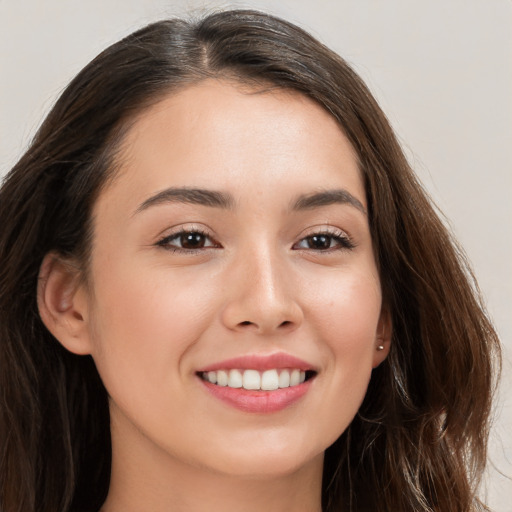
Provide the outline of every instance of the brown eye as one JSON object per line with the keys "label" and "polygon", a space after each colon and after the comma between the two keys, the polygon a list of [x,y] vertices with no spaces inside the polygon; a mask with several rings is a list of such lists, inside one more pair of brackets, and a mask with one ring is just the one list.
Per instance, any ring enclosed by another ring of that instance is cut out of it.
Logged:
{"label": "brown eye", "polygon": [[210,236],[199,231],[182,231],[165,237],[156,244],[157,245],[170,250],[177,251],[192,251],[219,247],[219,245],[212,240]]}
{"label": "brown eye", "polygon": [[320,235],[315,235],[306,238],[308,248],[312,249],[321,250],[325,250],[331,248],[333,240],[333,237],[328,235],[322,234]]}
{"label": "brown eye", "polygon": [[191,232],[185,233],[180,234],[179,239],[181,247],[185,249],[194,249],[203,248],[206,243],[206,236],[201,233],[197,232]]}
{"label": "brown eye", "polygon": [[323,252],[355,248],[354,245],[348,236],[341,231],[333,233],[326,232],[324,233],[315,233],[300,240],[293,248],[301,250],[325,251]]}

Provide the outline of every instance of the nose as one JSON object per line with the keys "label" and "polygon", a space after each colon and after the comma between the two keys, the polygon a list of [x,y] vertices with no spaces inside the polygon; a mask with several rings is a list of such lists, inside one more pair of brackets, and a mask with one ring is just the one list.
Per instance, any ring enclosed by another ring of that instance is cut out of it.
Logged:
{"label": "nose", "polygon": [[295,281],[293,277],[293,271],[286,262],[286,256],[282,257],[265,250],[254,253],[241,255],[235,267],[230,269],[224,293],[226,297],[225,305],[222,312],[222,320],[225,326],[231,330],[261,334],[273,334],[289,332],[294,330],[303,322],[303,311],[300,305]]}

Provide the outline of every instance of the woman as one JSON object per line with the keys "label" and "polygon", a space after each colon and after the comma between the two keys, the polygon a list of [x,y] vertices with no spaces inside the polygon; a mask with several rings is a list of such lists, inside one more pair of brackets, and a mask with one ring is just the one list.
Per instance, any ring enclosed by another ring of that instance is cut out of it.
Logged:
{"label": "woman", "polygon": [[271,16],[249,11],[226,11],[193,23],[173,19],[150,25],[105,50],[72,81],[42,125],[31,147],[6,178],[0,194],[1,328],[1,505],[8,511],[254,510],[355,511],[452,511],[485,510],[475,494],[485,462],[494,362],[499,352],[498,339],[482,307],[464,257],[446,231],[412,173],[386,119],[363,83],[345,62],[299,28]]}

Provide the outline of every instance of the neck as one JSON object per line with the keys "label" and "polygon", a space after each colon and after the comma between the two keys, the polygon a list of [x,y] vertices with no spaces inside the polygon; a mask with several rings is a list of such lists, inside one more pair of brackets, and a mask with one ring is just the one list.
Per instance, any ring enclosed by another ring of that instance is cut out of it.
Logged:
{"label": "neck", "polygon": [[[208,468],[198,467],[176,459],[146,438],[146,442],[127,443],[126,432],[120,432],[112,425],[112,442],[113,454],[111,482],[107,499],[100,512],[137,512],[148,510],[155,512],[227,512],[243,510],[245,512],[321,512],[321,493],[323,454],[299,468],[286,474],[239,476],[234,470],[232,474],[216,472]],[[124,440],[119,442],[121,436]]]}

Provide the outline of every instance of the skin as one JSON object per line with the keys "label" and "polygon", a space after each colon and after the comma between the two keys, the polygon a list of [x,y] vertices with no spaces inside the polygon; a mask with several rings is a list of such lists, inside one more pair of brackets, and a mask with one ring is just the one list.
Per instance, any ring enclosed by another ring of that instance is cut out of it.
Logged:
{"label": "skin", "polygon": [[[56,255],[48,255],[43,264],[39,303],[43,320],[65,347],[78,354],[91,354],[109,393],[112,422],[113,464],[111,487],[103,512],[160,511],[215,511],[320,511],[323,452],[346,429],[362,402],[373,369],[387,356],[391,328],[382,308],[381,290],[367,221],[365,191],[353,149],[334,119],[314,102],[292,91],[252,91],[227,81],[206,81],[169,96],[142,114],[132,126],[122,147],[120,172],[101,194],[94,208],[94,236],[91,265],[85,285]],[[305,396],[282,411],[265,414],[243,412],[208,394],[195,372],[206,365],[238,356],[284,352],[309,362],[318,372]],[[229,208],[172,200],[150,201],[153,196],[170,187],[200,188],[230,194]],[[345,190],[354,200],[296,210],[297,198],[328,190]],[[201,247],[187,251],[180,250],[180,231],[201,231]],[[325,246],[314,245],[313,234],[326,233]]]}

